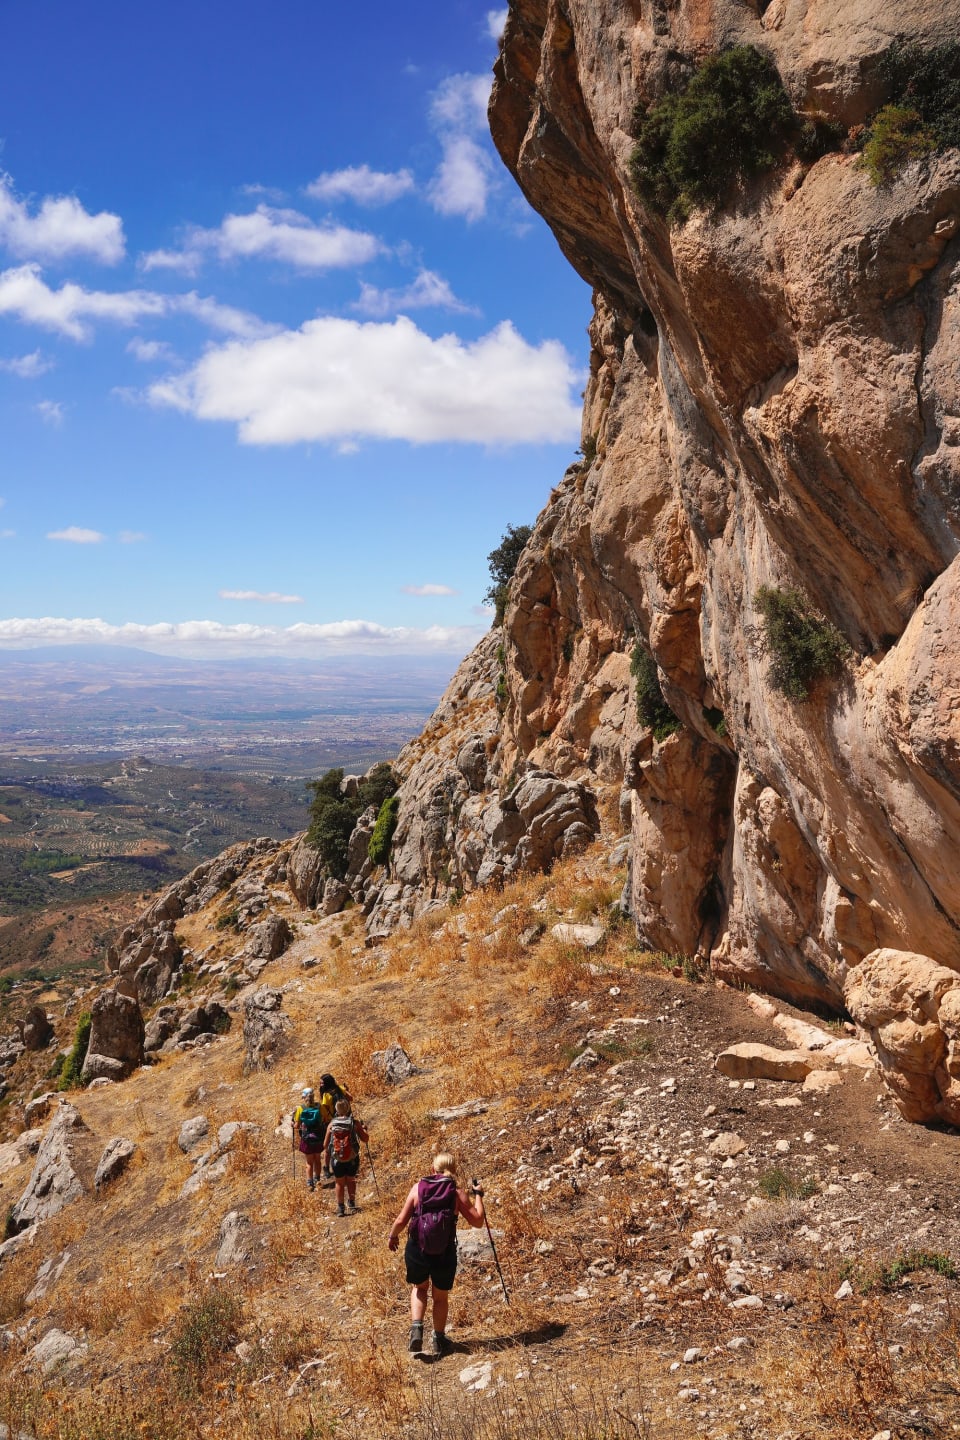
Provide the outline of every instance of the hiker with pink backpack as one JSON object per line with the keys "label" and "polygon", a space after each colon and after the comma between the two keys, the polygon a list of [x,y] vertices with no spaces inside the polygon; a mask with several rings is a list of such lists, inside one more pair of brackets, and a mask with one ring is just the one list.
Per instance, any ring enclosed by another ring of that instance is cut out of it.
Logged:
{"label": "hiker with pink backpack", "polygon": [[482,1189],[474,1182],[471,1197],[456,1184],[454,1159],[448,1154],[440,1153],[433,1158],[433,1174],[414,1184],[391,1228],[388,1243],[391,1252],[398,1250],[400,1233],[410,1224],[405,1250],[406,1279],[411,1286],[411,1326],[408,1349],[416,1354],[423,1350],[423,1328],[431,1284],[433,1291],[433,1353],[439,1356],[450,1352],[451,1344],[446,1335],[449,1295],[453,1285],[457,1266],[456,1223],[460,1215],[475,1229],[485,1225]]}

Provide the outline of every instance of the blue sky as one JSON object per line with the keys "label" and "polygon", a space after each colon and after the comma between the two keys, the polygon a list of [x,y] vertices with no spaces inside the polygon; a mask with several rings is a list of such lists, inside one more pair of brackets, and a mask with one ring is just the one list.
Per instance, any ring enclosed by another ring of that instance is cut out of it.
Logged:
{"label": "blue sky", "polygon": [[576,451],[590,296],[497,158],[483,116],[504,8],[458,0],[377,0],[359,9],[316,0],[171,0],[163,7],[130,6],[129,0],[3,0],[0,102],[0,645],[113,638],[191,654],[465,651],[490,622],[477,608],[488,582],[486,556],[508,524],[531,522]]}

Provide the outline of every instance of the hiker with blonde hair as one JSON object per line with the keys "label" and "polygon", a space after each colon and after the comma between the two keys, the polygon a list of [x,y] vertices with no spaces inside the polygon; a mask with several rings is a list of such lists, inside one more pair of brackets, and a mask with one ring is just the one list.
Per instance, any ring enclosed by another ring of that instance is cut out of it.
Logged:
{"label": "hiker with blonde hair", "polygon": [[431,1284],[433,1292],[433,1354],[448,1354],[452,1344],[446,1336],[449,1298],[457,1267],[456,1222],[460,1215],[475,1229],[485,1224],[482,1189],[474,1183],[471,1196],[457,1186],[453,1156],[441,1152],[433,1158],[433,1173],[413,1185],[389,1233],[388,1244],[390,1251],[397,1251],[400,1233],[410,1225],[404,1254],[407,1281],[411,1286],[411,1325],[408,1348],[413,1354],[423,1350],[423,1328]]}
{"label": "hiker with blonde hair", "polygon": [[312,1192],[321,1181],[320,1171],[324,1150],[325,1127],[313,1088],[306,1086],[301,1092],[301,1103],[294,1111],[292,1119],[293,1135],[298,1148],[303,1155],[307,1166],[307,1189]]}
{"label": "hiker with blonde hair", "polygon": [[335,1179],[337,1210],[337,1215],[341,1217],[347,1213],[344,1203],[345,1193],[350,1214],[356,1213],[356,1177],[359,1169],[360,1153],[360,1142],[366,1142],[370,1137],[362,1121],[353,1117],[350,1099],[344,1095],[336,1101],[335,1114],[327,1129],[326,1145],[327,1163]]}

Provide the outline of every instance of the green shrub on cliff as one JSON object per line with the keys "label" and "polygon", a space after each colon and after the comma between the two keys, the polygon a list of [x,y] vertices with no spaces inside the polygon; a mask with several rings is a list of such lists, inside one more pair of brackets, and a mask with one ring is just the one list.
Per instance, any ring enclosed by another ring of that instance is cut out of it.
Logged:
{"label": "green shrub on cliff", "polygon": [[933,151],[937,147],[933,130],[924,125],[918,112],[911,108],[891,104],[882,108],[875,117],[858,163],[869,175],[874,184],[878,185],[892,178],[903,165]]}
{"label": "green shrub on cliff", "polygon": [[372,804],[381,812],[384,802],[398,789],[398,782],[389,764],[384,763],[376,766],[360,781],[355,795],[350,796],[340,793],[345,771],[341,768],[334,768],[306,787],[314,793],[310,808],[311,822],[307,834],[307,842],[319,851],[328,875],[343,880],[347,870],[349,854],[349,840],[359,815]]}
{"label": "green shrub on cliff", "polygon": [[531,526],[508,526],[502,537],[501,542],[487,557],[492,584],[484,596],[485,601],[493,604],[495,608],[495,626],[503,623],[510,583],[524,548],[532,533]]}
{"label": "green shrub on cliff", "polygon": [[797,122],[773,61],[753,46],[743,45],[710,57],[698,68],[682,93],[667,95],[639,117],[631,163],[632,180],[641,196],[672,219],[683,221],[694,207],[716,209],[724,202],[734,182],[746,182],[776,164]]}
{"label": "green shrub on cliff", "polygon": [[897,41],[885,54],[879,68],[880,77],[886,84],[889,100],[873,117],[867,132],[859,162],[876,185],[889,181],[905,163],[937,150],[960,146],[960,45],[950,42],[926,49]]}
{"label": "green shrub on cliff", "polygon": [[815,613],[804,595],[798,589],[761,586],[754,597],[754,606],[763,621],[758,646],[760,653],[770,656],[769,679],[774,689],[794,700],[805,700],[817,680],[839,674],[851,649],[835,625]]}
{"label": "green shrub on cliff", "polygon": [[393,836],[399,819],[399,798],[395,795],[391,795],[384,799],[379,811],[373,832],[368,845],[368,857],[374,865],[383,865],[388,861]]}
{"label": "green shrub on cliff", "polygon": [[637,716],[641,725],[652,730],[656,740],[661,741],[681,728],[681,723],[664,700],[660,683],[658,670],[654,659],[638,638],[631,653],[630,670],[635,682],[635,699]]}
{"label": "green shrub on cliff", "polygon": [[88,1050],[92,1019],[90,1012],[86,1011],[79,1016],[76,1027],[73,1045],[61,1068],[57,1087],[58,1091],[66,1091],[80,1085],[82,1068]]}

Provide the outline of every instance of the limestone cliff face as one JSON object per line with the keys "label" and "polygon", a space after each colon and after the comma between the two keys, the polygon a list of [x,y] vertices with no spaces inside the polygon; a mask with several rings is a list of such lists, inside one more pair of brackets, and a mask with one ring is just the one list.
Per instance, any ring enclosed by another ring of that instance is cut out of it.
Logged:
{"label": "limestone cliff face", "polygon": [[[960,369],[959,154],[953,149],[911,164],[880,188],[844,152],[782,166],[720,211],[672,224],[643,205],[629,182],[633,107],[661,96],[677,66],[739,42],[753,44],[773,58],[796,109],[852,127],[877,105],[876,62],[898,33],[924,44],[960,38],[960,3],[846,6],[832,0],[512,0],[491,105],[491,131],[505,161],[595,295],[590,378],[583,407],[586,463],[566,476],[541,516],[513,583],[503,639],[507,696],[499,751],[502,774],[523,760],[565,775],[627,781],[632,804],[632,907],[640,933],[653,947],[708,952],[716,973],[802,1001],[841,1008],[847,973],[878,948],[919,952],[960,971]],[[755,597],[760,586],[798,587],[852,647],[843,679],[821,682],[802,703],[775,692],[756,644]],[[633,630],[648,642],[681,730],[659,743],[635,723],[626,668]]]}

